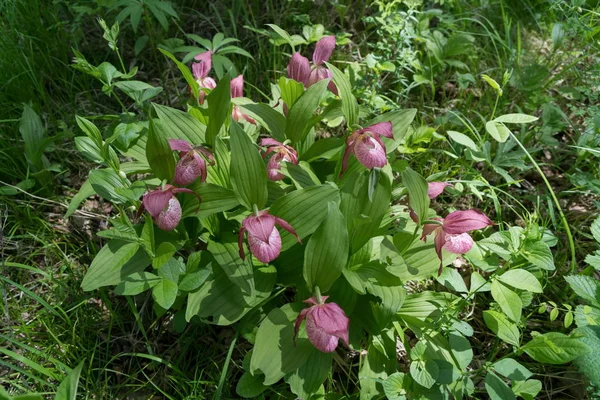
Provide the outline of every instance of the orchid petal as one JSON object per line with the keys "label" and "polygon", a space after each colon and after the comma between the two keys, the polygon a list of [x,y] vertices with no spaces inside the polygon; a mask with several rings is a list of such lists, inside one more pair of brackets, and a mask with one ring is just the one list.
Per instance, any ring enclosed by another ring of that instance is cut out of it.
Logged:
{"label": "orchid petal", "polygon": [[440,261],[440,264],[443,259],[442,254],[442,249],[446,242],[446,238],[445,240],[446,235],[444,231],[440,229],[436,231],[434,242],[434,245],[436,253],[437,254]]}
{"label": "orchid petal", "polygon": [[311,86],[317,82],[322,80],[331,78],[331,74],[330,72],[326,67],[322,66],[317,66],[316,68],[312,70],[308,78],[307,83],[307,87]]}
{"label": "orchid petal", "polygon": [[242,97],[243,97],[243,93],[244,81],[243,75],[238,75],[238,76],[230,81],[230,92],[231,98]]}
{"label": "orchid petal", "polygon": [[270,138],[263,138],[261,141],[260,145],[263,147],[272,146],[282,146],[284,145],[280,142],[274,139]]}
{"label": "orchid petal", "polygon": [[287,74],[288,78],[292,79],[300,83],[307,84],[307,81],[310,74],[310,67],[309,60],[298,52],[296,52],[291,58],[289,63],[287,67]]}
{"label": "orchid petal", "polygon": [[247,230],[249,235],[256,237],[263,242],[267,242],[274,229],[275,229],[276,217],[275,217],[265,212],[257,216],[250,216],[244,219],[242,223]]}
{"label": "orchid petal", "polygon": [[428,185],[428,196],[430,199],[434,199],[443,193],[443,192],[447,186],[451,186],[451,184],[444,182],[429,182]]}
{"label": "orchid petal", "polygon": [[391,122],[380,122],[375,124],[374,124],[360,130],[359,133],[363,134],[368,132],[375,135],[380,135],[391,139],[395,138],[393,136],[392,126]]}
{"label": "orchid petal", "polygon": [[382,168],[387,164],[387,159],[385,147],[380,142],[369,136],[362,136],[357,139],[353,151],[358,161],[367,168],[371,169],[375,167]]}
{"label": "orchid petal", "polygon": [[169,200],[173,197],[173,192],[170,190],[157,189],[144,195],[142,200],[144,207],[154,219],[167,207]]}
{"label": "orchid petal", "polygon": [[293,338],[294,346],[296,343],[296,338],[300,327],[302,322],[306,317],[306,316],[310,309],[306,308],[302,310],[301,311],[296,319],[294,326],[294,334]]}
{"label": "orchid petal", "polygon": [[446,250],[452,253],[459,254],[463,254],[469,251],[473,247],[474,242],[471,236],[467,233],[457,235],[449,234],[445,236],[445,243],[443,247]]}
{"label": "orchid petal", "polygon": [[441,228],[441,225],[433,224],[424,224],[423,227],[421,238],[424,241],[426,241],[426,237],[430,235],[431,233],[435,232],[436,229]]}
{"label": "orchid petal", "polygon": [[272,156],[267,163],[267,175],[269,180],[276,181],[284,180],[285,176],[280,171],[281,167],[281,163],[284,158],[284,153],[278,152]]}
{"label": "orchid petal", "polygon": [[200,177],[203,183],[206,179],[206,161],[195,151],[190,151],[183,156],[177,163],[173,182],[178,185],[182,186],[186,186],[192,183]]}
{"label": "orchid petal", "polygon": [[248,242],[251,253],[260,261],[266,264],[277,258],[281,251],[281,246],[282,244],[280,235],[277,229],[273,228],[269,236],[266,241],[260,240],[262,239],[249,233],[248,236]]}
{"label": "orchid petal", "polygon": [[280,226],[285,230],[294,235],[299,243],[302,243],[300,237],[298,236],[296,232],[290,224],[286,221],[280,218],[276,218],[276,223]]}
{"label": "orchid petal", "polygon": [[331,56],[334,49],[335,49],[336,39],[337,38],[333,35],[329,36],[326,36],[320,39],[317,43],[314,50],[312,59],[314,64],[318,66],[324,62],[328,61]]}
{"label": "orchid petal", "polygon": [[320,328],[314,318],[311,318],[311,314],[309,313],[306,320],[306,329],[308,338],[315,348],[325,353],[329,353],[333,352],[337,348],[339,340],[337,336],[328,334]]}
{"label": "orchid petal", "polygon": [[462,234],[474,230],[481,229],[494,224],[486,215],[479,211],[471,209],[473,210],[461,210],[452,212],[444,219],[443,226],[444,231],[449,234]]}
{"label": "orchid petal", "polygon": [[157,226],[162,229],[167,231],[174,230],[177,226],[181,220],[182,212],[181,206],[178,200],[174,197],[169,199],[169,200],[165,209],[164,209],[156,216],[155,221]]}
{"label": "orchid petal", "polygon": [[189,141],[179,139],[168,139],[168,140],[171,150],[176,151],[180,151],[187,152],[193,149],[192,145],[188,142]]}
{"label": "orchid petal", "polygon": [[238,236],[238,241],[239,255],[242,260],[245,260],[245,254],[243,245],[244,235],[245,231],[246,233],[246,229],[242,224],[242,226],[239,231]]}
{"label": "orchid petal", "polygon": [[212,51],[206,51],[194,57],[197,62],[192,65],[193,74],[195,79],[203,78],[207,76],[211,68],[212,60]]}

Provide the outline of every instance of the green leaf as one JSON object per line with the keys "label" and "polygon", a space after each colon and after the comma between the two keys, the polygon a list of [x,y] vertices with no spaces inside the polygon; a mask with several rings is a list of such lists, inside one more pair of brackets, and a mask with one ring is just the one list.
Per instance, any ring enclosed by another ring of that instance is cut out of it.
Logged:
{"label": "green leaf", "polygon": [[466,371],[473,358],[473,351],[470,344],[469,340],[462,335],[456,332],[451,332],[449,335],[449,342],[451,350],[457,362],[459,367],[464,371]]}
{"label": "green leaf", "polygon": [[510,131],[501,123],[493,121],[488,121],[485,126],[487,132],[498,142],[503,143],[510,137]]}
{"label": "green leaf", "polygon": [[67,218],[73,215],[83,201],[94,194],[95,192],[88,178],[80,188],[77,194],[72,198],[70,202],[66,213],[65,214],[64,218]]}
{"label": "green leaf", "polygon": [[257,147],[237,123],[232,121],[230,130],[231,160],[231,181],[234,191],[243,205],[251,211],[255,203],[259,210],[264,207],[267,201],[268,194],[267,187],[267,176],[265,164],[259,152]]}
{"label": "green leaf", "polygon": [[583,299],[590,302],[595,303],[600,303],[600,286],[598,283],[598,281],[591,277],[582,275],[573,275],[565,277],[565,279],[576,294]]}
{"label": "green leaf", "polygon": [[502,115],[494,119],[494,122],[519,124],[524,123],[530,123],[538,120],[538,118],[534,116],[529,115],[525,114],[515,113],[513,114],[508,114]]}
{"label": "green leaf", "polygon": [[[277,199],[271,206],[269,212],[274,215],[283,219],[291,225],[301,239],[313,233],[325,218],[329,208],[322,206],[330,201],[339,202],[339,193],[337,188],[333,185],[325,184],[326,185],[312,186],[302,189],[296,190]],[[287,232],[281,232],[282,244],[282,251],[285,251],[297,243],[296,237]]]}
{"label": "green leaf", "polygon": [[177,283],[167,279],[162,279],[158,284],[153,287],[152,291],[152,295],[157,304],[164,309],[168,310],[172,306],[175,301],[177,296],[178,288]]}
{"label": "green leaf", "polygon": [[187,66],[179,61],[175,56],[166,50],[162,48],[158,47],[158,50],[174,62],[177,66],[181,72],[188,85],[191,89],[193,95],[196,100],[199,94],[199,85],[194,78],[191,72]]}
{"label": "green leaf", "polygon": [[103,142],[102,135],[97,127],[90,121],[80,116],[76,116],[76,120],[77,124],[82,131],[100,148]]}
{"label": "green leaf", "polygon": [[299,164],[287,163],[288,162],[281,163],[280,172],[291,179],[296,187],[299,189],[310,186],[320,185],[321,183],[315,174],[312,170],[309,163],[300,160]]}
{"label": "green leaf", "polygon": [[267,104],[259,103],[251,103],[249,104],[242,104],[241,106],[250,117],[254,119],[270,133],[272,137],[281,142],[285,141],[286,118],[279,112]]}
{"label": "green leaf", "polygon": [[499,84],[492,78],[485,74],[482,74],[481,77],[483,80],[501,95],[502,95],[502,90]]}
{"label": "green leaf", "polygon": [[127,203],[127,198],[117,193],[116,189],[127,188],[127,186],[123,179],[112,169],[98,169],[90,172],[88,180],[96,193],[105,199],[118,204]]}
{"label": "green leaf", "polygon": [[159,245],[160,246],[156,249],[155,256],[152,261],[152,265],[154,269],[158,269],[168,262],[173,256],[177,250],[175,246],[170,242],[164,242]]}
{"label": "green leaf", "polygon": [[576,359],[575,363],[580,371],[596,386],[600,386],[600,326],[587,326],[583,327],[579,327],[574,331],[581,336],[580,341],[588,345],[590,350]]}
{"label": "green leaf", "polygon": [[427,388],[431,388],[435,383],[439,375],[439,368],[436,362],[432,359],[424,361],[415,361],[411,362],[410,367],[410,373],[412,378],[420,385]]}
{"label": "green leaf", "polygon": [[483,311],[483,315],[485,323],[499,338],[507,343],[517,346],[519,345],[520,335],[517,325],[508,320],[508,318],[503,314],[499,312],[491,310]]}
{"label": "green leaf", "polygon": [[582,341],[578,337],[570,336],[557,332],[549,332],[535,337],[521,348],[524,351],[532,358],[540,363],[555,364],[563,364],[572,361],[588,352],[591,349]]}
{"label": "green leaf", "polygon": [[596,242],[600,244],[600,216],[594,220],[590,227],[590,230]]}
{"label": "green leaf", "polygon": [[263,392],[268,388],[262,383],[264,378],[262,375],[253,375],[248,372],[244,372],[244,373],[238,382],[236,386],[236,393],[240,396],[244,398],[256,398]]}
{"label": "green leaf", "polygon": [[490,397],[490,400],[516,400],[515,394],[503,380],[492,372],[488,372],[485,379],[485,387],[487,392]]}
{"label": "green leaf", "polygon": [[395,372],[386,378],[383,385],[384,392],[388,400],[406,400],[407,389],[410,385],[410,380],[406,374],[399,372]]}
{"label": "green leaf", "polygon": [[348,128],[352,129],[357,122],[358,118],[358,104],[356,99],[352,93],[352,86],[345,74],[332,64],[326,62],[327,67],[331,72],[333,76],[333,81],[337,88],[342,102],[342,110],[345,117]]}
{"label": "green leaf", "polygon": [[77,394],[77,390],[79,382],[80,375],[85,361],[81,361],[77,366],[70,371],[65,379],[60,384],[55,395],[54,400],[76,400]]}
{"label": "green leaf", "polygon": [[150,260],[144,250],[136,243],[130,243],[119,240],[110,240],[99,252],[92,262],[83,280],[81,286],[84,291],[90,291],[105,286],[115,285],[121,282],[126,277],[137,272],[141,272],[150,264]]}
{"label": "green leaf", "polygon": [[522,307],[523,305],[519,295],[503,284],[494,279],[491,285],[491,294],[502,310],[510,319],[516,322],[520,322]]}
{"label": "green leaf", "polygon": [[310,399],[311,395],[316,394],[319,389],[331,371],[332,358],[331,354],[326,353],[313,349],[307,360],[296,370],[286,377],[286,381],[290,386],[291,391],[299,397],[297,398]]}
{"label": "green leaf", "polygon": [[348,233],[346,229],[346,222],[337,205],[335,202],[328,202],[328,213],[326,217],[311,237],[305,249],[303,276],[311,292],[316,285],[323,293],[328,291],[333,283],[338,279],[347,262],[349,249]]}
{"label": "green leaf", "polygon": [[340,209],[346,220],[348,232],[350,240],[350,254],[353,254],[361,248],[373,237],[378,235],[381,222],[388,211],[391,197],[391,189],[389,180],[386,174],[381,174],[371,200],[368,195],[368,184],[369,174],[366,170],[364,173],[357,172],[348,177],[341,191],[341,198]]}
{"label": "green leaf", "polygon": [[179,290],[188,292],[193,291],[199,288],[206,280],[210,274],[210,271],[206,269],[202,269],[189,273],[184,276],[179,284]]}
{"label": "green leaf", "polygon": [[542,239],[537,241],[525,241],[523,248],[521,252],[526,259],[531,263],[536,266],[542,269],[551,271],[555,270],[555,267],[553,259],[552,253],[548,245]]}
{"label": "green leaf", "polygon": [[304,307],[298,304],[287,304],[282,307],[273,309],[262,322],[258,329],[250,365],[250,373],[255,374],[259,371],[265,374],[264,385],[272,385],[284,376],[302,366],[307,360],[314,348],[307,338],[299,336],[296,340],[296,346],[293,342],[294,330],[294,322],[299,313]]}
{"label": "green leaf", "polygon": [[519,289],[524,290],[535,293],[542,293],[543,291],[542,287],[540,283],[534,275],[527,271],[522,269],[513,269],[515,270],[510,270],[497,277],[498,280],[506,284]]}
{"label": "green leaf", "polygon": [[182,202],[182,217],[194,216],[198,218],[202,218],[235,208],[240,204],[238,199],[233,191],[229,189],[213,184],[207,183],[201,183],[198,179],[195,183],[188,187],[190,189],[200,196],[202,200],[201,204],[198,203],[198,198],[191,194],[184,194]]}
{"label": "green leaf", "polygon": [[208,106],[208,117],[209,119],[206,131],[206,141],[209,146],[214,147],[216,137],[230,114],[230,79],[227,73],[219,82],[215,89],[213,89],[206,99]]}
{"label": "green leaf", "polygon": [[320,103],[322,97],[327,89],[328,80],[321,80],[308,88],[290,109],[287,119],[286,128],[286,137],[291,141],[293,146],[304,139],[312,127],[314,122],[312,119],[313,115]]}
{"label": "green leaf", "polygon": [[288,79],[284,77],[281,77],[278,82],[278,85],[280,89],[281,98],[289,109],[293,106],[299,97],[304,93],[305,89],[303,84],[296,81],[292,79]]}
{"label": "green leaf", "polygon": [[454,131],[448,130],[450,131],[447,131],[448,136],[454,141],[474,151],[480,151],[478,147],[473,140],[466,135],[462,133]]}
{"label": "green leaf", "polygon": [[151,273],[142,271],[130,275],[124,278],[122,282],[117,285],[115,289],[115,293],[119,295],[136,295],[145,291],[153,287],[159,283],[163,278],[160,277]]}
{"label": "green leaf", "polygon": [[146,156],[149,165],[153,172],[159,179],[164,180],[171,181],[174,176],[176,163],[168,141],[162,126],[159,121],[149,120],[148,139],[146,145]]}
{"label": "green leaf", "polygon": [[222,238],[218,241],[209,240],[208,249],[212,254],[216,261],[225,272],[229,279],[235,284],[239,286],[247,293],[251,295],[254,293],[254,283],[253,268],[250,256],[243,260],[239,257],[239,250],[237,240],[233,235]]}
{"label": "green leaf", "polygon": [[426,180],[419,174],[407,167],[401,174],[403,184],[407,188],[409,196],[409,204],[417,216],[421,224],[427,219],[429,208],[430,200],[428,196],[428,185]]}
{"label": "green leaf", "polygon": [[492,366],[495,371],[501,375],[513,381],[523,381],[527,379],[534,374],[521,364],[515,360],[511,358],[505,358],[493,364]]}
{"label": "green leaf", "polygon": [[531,380],[513,382],[512,390],[516,395],[521,397],[525,400],[532,400],[536,399],[538,394],[542,388],[542,382],[538,380],[534,379],[529,379]]}
{"label": "green leaf", "polygon": [[162,105],[151,103],[161,123],[161,127],[164,131],[164,135],[169,139],[180,139],[188,141],[191,145],[199,145],[205,143],[206,126],[191,115],[183,111]]}

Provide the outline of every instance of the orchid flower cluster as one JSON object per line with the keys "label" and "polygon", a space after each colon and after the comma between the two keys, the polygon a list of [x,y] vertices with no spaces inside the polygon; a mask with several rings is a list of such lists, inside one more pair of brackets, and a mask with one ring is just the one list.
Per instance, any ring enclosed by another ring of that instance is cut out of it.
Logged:
{"label": "orchid flower cluster", "polygon": [[[180,192],[194,194],[201,204],[201,196],[187,187],[197,182],[206,183],[209,167],[215,165],[215,157],[210,149],[202,144],[179,139],[168,139],[169,146],[178,156],[173,177],[170,182],[145,194],[142,200],[142,209],[146,209],[158,227],[165,231],[176,230],[182,218],[182,208],[177,196]],[[341,341],[345,346],[350,346],[349,332],[350,320],[343,308],[335,302],[326,302],[332,295],[322,296],[316,284],[313,288],[315,295],[303,301],[309,306],[301,310],[295,319],[293,341],[296,341],[303,323],[309,343],[322,352],[329,353],[335,351]],[[275,263],[282,251],[282,237],[280,229],[289,233],[301,245],[303,239],[289,222],[271,212],[269,208],[259,207],[254,203],[254,209],[242,219],[237,235],[239,258],[246,260],[246,248],[257,261],[264,264]],[[395,143],[393,123],[385,120],[356,129],[347,136],[340,151],[338,180],[348,171],[351,157],[368,170],[385,168],[388,163],[388,146]],[[468,232],[486,227],[494,223],[486,216],[477,210],[453,211],[444,218],[436,218],[422,223],[422,241],[433,233],[435,251],[442,267],[442,249],[460,255],[470,250],[474,242]],[[312,63],[298,52],[293,54],[287,67],[287,76],[307,88],[322,80],[329,80],[327,87],[333,96],[338,96],[338,89],[333,80],[333,74],[327,64],[335,48],[335,36],[324,36],[316,45],[312,57]],[[291,179],[283,167],[284,163],[299,165],[299,148],[292,146],[299,143],[288,140],[280,141],[270,137],[262,137],[256,150],[248,150],[265,165],[265,178],[278,185],[289,186],[285,179]],[[200,89],[197,104],[211,107],[210,91],[217,87],[217,82],[209,76],[212,66],[212,53],[207,51],[196,56],[192,66],[193,76]],[[257,125],[257,121],[246,114],[240,106],[232,105],[231,120]],[[244,77],[240,75],[230,80],[230,97],[243,97]],[[430,182],[428,188],[428,197],[435,200],[450,184],[445,182]],[[418,223],[415,213],[411,210],[410,216]],[[288,110],[284,107],[285,116]]]}

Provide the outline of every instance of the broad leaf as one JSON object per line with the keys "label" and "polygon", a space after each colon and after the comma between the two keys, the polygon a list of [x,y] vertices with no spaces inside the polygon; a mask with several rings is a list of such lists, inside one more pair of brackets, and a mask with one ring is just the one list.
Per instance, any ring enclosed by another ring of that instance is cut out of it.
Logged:
{"label": "broad leaf", "polygon": [[149,165],[155,175],[160,179],[170,182],[174,176],[176,163],[167,138],[166,133],[159,121],[150,120],[149,122],[148,139],[146,145],[146,156]]}
{"label": "broad leaf", "polygon": [[337,88],[342,102],[342,109],[348,128],[352,129],[357,122],[358,118],[358,103],[352,92],[352,86],[345,74],[332,64],[326,62],[327,67],[331,72],[333,76],[333,81]]}
{"label": "broad leaf", "polygon": [[148,272],[143,271],[135,273],[124,278],[124,280],[116,286],[115,293],[122,295],[136,295],[153,287],[163,280],[163,278]]}
{"label": "broad leaf", "polygon": [[520,322],[522,308],[523,304],[519,295],[503,284],[495,280],[491,284],[491,294],[502,310],[510,319],[516,322]]}
{"label": "broad leaf", "polygon": [[513,392],[503,380],[492,372],[488,372],[485,379],[485,387],[488,394],[491,400],[516,400],[516,396]]}
{"label": "broad leaf", "polygon": [[505,358],[493,364],[493,368],[496,372],[505,377],[513,381],[523,381],[527,379],[534,374],[521,364],[515,360],[511,358]]}
{"label": "broad leaf", "polygon": [[168,139],[180,139],[188,141],[191,145],[199,145],[205,143],[205,136],[206,126],[191,115],[183,111],[162,105],[153,103],[152,105],[158,117],[161,122],[161,126],[165,133]]}
{"label": "broad leaf", "polygon": [[417,216],[420,224],[421,224],[427,219],[430,201],[428,194],[428,185],[425,179],[420,175],[411,169],[407,167],[401,174],[403,184],[408,189],[409,204]]}
{"label": "broad leaf", "polygon": [[507,271],[501,275],[499,275],[497,279],[502,282],[518,289],[524,290],[535,293],[542,293],[543,289],[540,283],[534,275],[527,271],[523,269],[516,269]]}
{"label": "broad leaf", "polygon": [[508,319],[505,315],[499,312],[491,310],[483,311],[483,315],[485,323],[500,339],[515,346],[519,346],[520,334],[517,325],[508,320]]}
{"label": "broad leaf", "polygon": [[574,336],[570,336],[557,332],[549,332],[544,334],[536,336],[522,347],[522,350],[526,352],[529,356],[540,363],[555,364],[563,364],[571,361],[583,355],[590,350],[586,344],[578,338]]}
{"label": "broad leaf", "polygon": [[206,141],[209,146],[214,147],[216,138],[223,125],[227,119],[230,112],[230,82],[229,75],[225,75],[219,82],[216,88],[212,90],[206,99],[208,106],[208,110],[207,114],[209,119],[206,131]]}
{"label": "broad leaf", "polygon": [[286,137],[291,141],[293,145],[303,140],[312,127],[312,118],[315,111],[319,105],[322,97],[327,89],[328,80],[321,80],[307,89],[300,97],[289,111],[286,127]]}
{"label": "broad leaf", "polygon": [[177,296],[178,288],[177,283],[167,279],[162,279],[158,284],[153,287],[152,292],[153,297],[157,304],[161,307],[165,309],[169,309],[175,301]]}
{"label": "broad leaf", "polygon": [[516,113],[514,114],[508,114],[502,115],[494,119],[495,122],[508,123],[512,123],[516,124],[533,122],[538,120],[537,117],[525,114]]}

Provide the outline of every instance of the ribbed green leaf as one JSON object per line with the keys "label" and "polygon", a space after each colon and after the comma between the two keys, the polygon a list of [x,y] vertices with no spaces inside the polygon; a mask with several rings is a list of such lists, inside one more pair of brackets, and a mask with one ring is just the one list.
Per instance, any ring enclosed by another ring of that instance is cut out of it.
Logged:
{"label": "ribbed green leaf", "polygon": [[162,105],[151,103],[158,117],[161,122],[161,126],[167,139],[180,139],[185,140],[194,145],[199,145],[205,143],[205,138],[206,126],[189,114],[183,111]]}
{"label": "ribbed green leaf", "polygon": [[199,85],[194,78],[191,72],[187,66],[179,61],[175,56],[166,50],[159,47],[158,50],[174,62],[180,70],[192,92],[194,98],[198,99],[199,89]]}
{"label": "ribbed green leaf", "polygon": [[176,163],[167,138],[167,133],[160,121],[149,120],[148,139],[146,145],[146,157],[151,168],[156,177],[162,180],[167,180],[169,183],[174,177]]}
{"label": "ribbed green leaf", "polygon": [[286,137],[291,141],[293,145],[303,140],[313,126],[312,116],[319,105],[322,97],[327,89],[328,80],[322,80],[308,88],[289,110],[286,126]]}
{"label": "ribbed green leaf", "polygon": [[225,75],[219,82],[216,88],[212,90],[206,99],[208,106],[208,110],[207,114],[209,119],[206,131],[206,142],[211,147],[215,145],[215,139],[230,113],[230,82],[229,75]]}
{"label": "ribbed green leaf", "polygon": [[333,81],[338,89],[339,95],[342,101],[342,109],[348,128],[352,128],[357,123],[358,117],[358,104],[352,92],[352,87],[349,80],[343,72],[333,65],[329,63],[325,63],[333,76]]}
{"label": "ribbed green leaf", "polygon": [[270,133],[272,137],[281,142],[285,141],[286,118],[282,114],[266,104],[260,103],[241,104],[241,106],[247,114],[254,119]]}
{"label": "ribbed green leaf", "polygon": [[231,163],[231,181],[235,193],[243,205],[251,211],[255,204],[260,210],[266,205],[268,195],[266,167],[257,147],[237,123],[232,122],[230,129]]}
{"label": "ribbed green leaf", "polygon": [[407,188],[409,197],[409,204],[417,216],[420,224],[422,224],[427,219],[430,202],[428,195],[428,185],[425,179],[419,174],[410,168],[407,167],[401,174],[403,184]]}
{"label": "ribbed green leaf", "polygon": [[550,332],[536,336],[522,347],[522,350],[526,352],[529,356],[540,363],[555,364],[563,364],[571,361],[583,355],[590,350],[586,344],[576,336],[570,336],[557,332]]}

